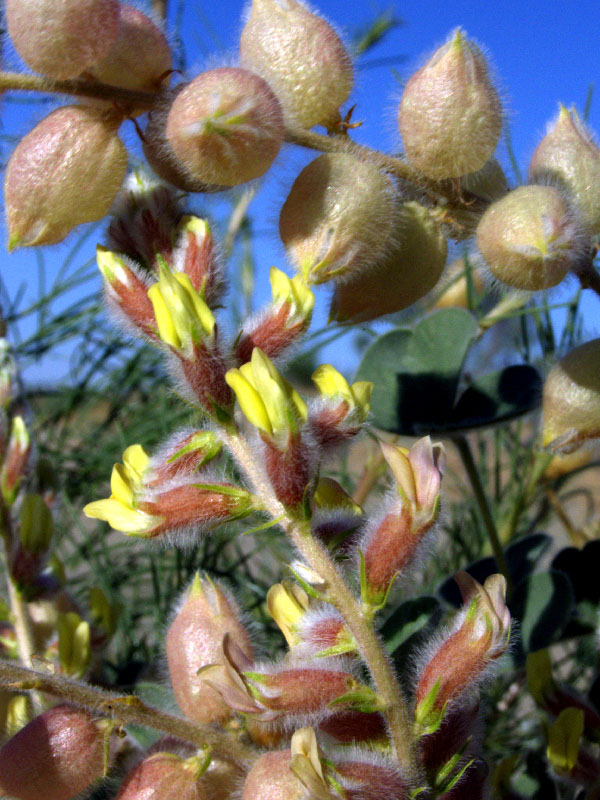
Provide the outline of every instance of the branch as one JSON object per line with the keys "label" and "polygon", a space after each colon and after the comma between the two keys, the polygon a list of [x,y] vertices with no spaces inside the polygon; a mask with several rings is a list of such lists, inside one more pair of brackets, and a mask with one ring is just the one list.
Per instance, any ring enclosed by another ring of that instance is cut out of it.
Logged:
{"label": "branch", "polygon": [[155,93],[127,89],[106,84],[77,79],[69,80],[54,80],[43,76],[20,73],[0,72],[0,91],[12,90],[19,91],[30,91],[49,94],[63,94],[107,100],[128,106],[143,107],[151,110],[155,105],[157,94]]}
{"label": "branch", "polygon": [[255,751],[238,742],[231,736],[215,728],[200,725],[190,720],[161,711],[145,704],[136,695],[116,695],[86,684],[79,683],[60,675],[43,673],[0,659],[0,684],[10,689],[21,690],[34,689],[94,711],[100,715],[113,718],[125,724],[132,723],[155,729],[192,743],[198,747],[209,746],[213,755],[218,758],[232,763],[245,770],[249,762],[257,758]]}

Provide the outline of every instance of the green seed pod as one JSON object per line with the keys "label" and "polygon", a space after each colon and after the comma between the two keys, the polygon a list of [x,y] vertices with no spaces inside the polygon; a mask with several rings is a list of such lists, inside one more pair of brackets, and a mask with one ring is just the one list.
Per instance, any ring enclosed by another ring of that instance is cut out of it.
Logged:
{"label": "green seed pod", "polygon": [[396,246],[391,249],[380,264],[372,271],[360,274],[350,280],[337,283],[331,303],[330,319],[344,323],[364,322],[406,308],[416,302],[435,286],[443,271],[447,255],[447,243],[428,210],[414,201],[402,204],[398,217],[398,236]]}
{"label": "green seed pod", "polygon": [[281,106],[265,81],[251,72],[237,68],[221,68],[202,73],[189,83],[176,97],[169,112],[166,125],[166,137],[176,157],[194,178],[202,182],[232,186],[260,177],[269,169],[283,142],[284,128]]}
{"label": "green seed pod", "polygon": [[10,158],[6,171],[4,187],[5,201],[9,232],[9,248],[55,243],[61,241],[76,225],[100,219],[106,215],[123,181],[127,164],[127,152],[117,133],[121,118],[100,109],[83,106],[64,106],[51,113],[20,141]]}
{"label": "green seed pod", "polygon": [[348,277],[367,270],[381,260],[390,245],[389,238],[393,231],[397,216],[397,201],[394,187],[389,178],[383,175],[377,167],[346,154],[333,153],[321,155],[305,167],[296,179],[280,213],[279,226],[280,235],[289,255],[310,283],[321,283],[336,278]]}
{"label": "green seed pod", "polygon": [[563,195],[554,187],[529,185],[516,188],[498,201],[489,206],[481,219],[476,232],[478,248],[492,273],[497,279],[510,286],[525,290],[539,290],[557,286],[572,268],[576,267],[585,250],[586,240],[570,206]]}
{"label": "green seed pod", "polygon": [[492,84],[485,59],[479,48],[458,29],[442,47],[438,49],[425,65],[412,76],[407,83],[399,107],[398,122],[408,161],[433,180],[462,176],[480,170],[495,151],[502,127],[502,109],[498,95]]}
{"label": "green seed pod", "polygon": [[297,0],[253,0],[249,17],[241,34],[240,53],[243,64],[266,80],[281,102],[286,119],[307,129],[319,124],[326,125],[334,121],[339,108],[349,96],[353,83],[353,73],[351,59],[337,33],[325,20],[313,13]]}
{"label": "green seed pod", "polygon": [[119,12],[119,3],[115,0],[6,0],[6,20],[9,34],[19,54],[31,69],[56,79],[74,78],[105,56],[117,36]]}
{"label": "green seed pod", "polygon": [[578,209],[591,234],[600,233],[600,150],[595,142],[591,133],[580,120],[575,110],[570,111],[561,105],[558,117],[536,148],[529,167],[529,179],[533,182],[545,182],[566,190]]}
{"label": "green seed pod", "polygon": [[600,337],[574,349],[560,360],[551,370],[544,384],[542,408],[543,412],[543,445],[564,452],[571,452],[586,442],[600,437]]}

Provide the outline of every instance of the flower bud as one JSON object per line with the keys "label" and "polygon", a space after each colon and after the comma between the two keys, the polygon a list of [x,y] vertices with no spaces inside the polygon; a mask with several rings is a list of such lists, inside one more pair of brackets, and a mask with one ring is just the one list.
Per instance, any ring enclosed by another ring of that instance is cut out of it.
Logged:
{"label": "flower bud", "polygon": [[87,711],[64,705],[58,705],[38,716],[22,729],[0,749],[0,792],[22,800],[68,800],[90,786],[93,782],[104,774],[105,762],[105,734],[101,723],[97,723]]}
{"label": "flower bud", "polygon": [[106,215],[124,178],[127,164],[127,151],[116,133],[121,120],[112,113],[85,106],[64,106],[51,113],[20,141],[10,158],[6,171],[4,187],[9,233],[9,248],[55,243],[61,241],[76,225],[100,219]]}
{"label": "flower bud", "polygon": [[368,381],[359,381],[350,385],[342,375],[329,364],[323,364],[313,373],[312,378],[320,392],[321,397],[311,410],[309,420],[314,435],[321,447],[326,447],[338,444],[359,433],[369,414],[370,408],[370,400],[373,384]]}
{"label": "flower bud", "polygon": [[173,255],[174,270],[182,272],[188,276],[193,287],[203,298],[209,307],[213,308],[220,298],[225,287],[225,281],[217,247],[207,220],[192,216],[184,216],[180,221],[175,234],[176,245]]}
{"label": "flower bud", "polygon": [[477,227],[477,245],[491,272],[501,282],[520,289],[537,291],[555,286],[563,280],[571,268],[576,267],[585,247],[585,239],[568,203],[558,190],[550,186],[529,186],[519,187],[488,207]]}
{"label": "flower bud", "polygon": [[168,752],[159,752],[145,758],[127,774],[115,800],[188,800],[225,800],[226,795],[214,794],[216,787],[206,771],[210,758],[203,754],[187,758]]}
{"label": "flower bud", "polygon": [[146,278],[130,259],[118,255],[103,247],[98,245],[96,254],[98,266],[104,280],[105,294],[106,301],[110,309],[115,311],[126,326],[137,334],[142,334],[152,340],[157,341],[155,316],[152,304],[148,295],[148,283]]}
{"label": "flower bud", "polygon": [[482,586],[466,572],[459,572],[455,577],[463,596],[464,609],[457,617],[453,631],[439,646],[421,672],[416,691],[415,722],[421,735],[435,733],[440,726],[450,703],[457,702],[463,692],[477,685],[488,666],[506,650],[510,633],[510,613],[505,603],[506,581],[500,574],[489,576]]}
{"label": "flower bud", "polygon": [[386,253],[397,216],[397,204],[393,184],[376,166],[342,153],[322,154],[305,167],[297,177],[281,210],[279,221],[280,236],[290,256],[309,283],[322,283],[336,277],[352,277],[376,265]]}
{"label": "flower bud", "polygon": [[169,628],[166,639],[166,650],[171,681],[178,706],[185,715],[201,723],[222,722],[231,716],[231,710],[224,702],[220,695],[197,674],[199,669],[205,666],[223,662],[222,642],[226,634],[230,635],[249,661],[254,660],[253,647],[236,602],[224,587],[207,579],[203,580],[197,575]]}
{"label": "flower bud", "polygon": [[290,769],[292,755],[290,750],[267,753],[259,757],[255,762],[247,776],[244,785],[241,800],[306,800],[306,791],[303,785]]}
{"label": "flower bud", "polygon": [[177,95],[170,109],[166,125],[166,137],[176,157],[196,180],[208,183],[234,186],[259,177],[269,169],[282,144],[284,131],[281,107],[267,84],[257,75],[239,68],[220,68],[200,74]]}
{"label": "flower bud", "polygon": [[427,63],[410,78],[405,87],[398,113],[398,122],[408,160],[426,175],[435,180],[462,176],[480,170],[494,152],[502,129],[502,111],[499,97],[490,80],[485,59],[479,48],[458,29],[451,36],[447,43],[437,50]]}
{"label": "flower bud", "polygon": [[429,210],[414,201],[400,205],[395,226],[398,239],[393,236],[389,251],[373,270],[358,274],[336,284],[330,310],[330,319],[342,323],[354,323],[365,322],[401,310],[413,304],[433,288],[442,274],[447,255],[447,243]]}
{"label": "flower bud", "polygon": [[352,89],[353,73],[351,60],[341,40],[330,25],[297,0],[253,0],[249,17],[241,34],[240,53],[243,64],[266,80],[281,102],[285,116],[291,123],[308,129],[318,124],[328,126],[334,122],[339,108],[347,99]]}
{"label": "flower bud", "polygon": [[236,356],[241,363],[250,361],[253,349],[258,346],[270,359],[275,359],[296,341],[309,327],[314,303],[314,295],[298,275],[291,279],[283,272],[273,267],[270,272],[270,278],[273,298],[272,303],[255,318],[247,321],[238,339],[235,350]]}
{"label": "flower bud", "polygon": [[439,511],[441,482],[445,466],[445,451],[440,443],[433,444],[428,436],[417,442],[410,451],[384,442],[380,442],[383,454],[395,477],[399,497],[391,497],[380,518],[375,518],[371,527],[366,529],[361,572],[363,601],[377,608],[384,604],[395,577],[412,562],[426,535],[436,521]]}
{"label": "flower bud", "polygon": [[319,731],[343,744],[362,743],[368,743],[374,746],[385,746],[389,743],[386,722],[384,716],[378,712],[365,713],[363,712],[349,711],[337,714],[322,721],[318,726]]}
{"label": "flower bud", "polygon": [[549,183],[567,191],[570,200],[575,203],[590,234],[600,233],[600,150],[595,142],[591,133],[582,122],[574,109],[570,111],[561,105],[558,117],[536,148],[529,166],[529,181]]}
{"label": "flower bud", "polygon": [[[125,88],[150,92],[158,90],[161,84],[169,77],[172,65],[170,48],[166,38],[160,29],[150,18],[133,6],[121,4],[119,8],[119,18],[117,35],[106,55],[89,68],[88,74],[102,83]],[[143,113],[146,109],[137,109],[134,113]]]}
{"label": "flower bud", "polygon": [[542,409],[543,415],[542,444],[567,453],[576,449],[582,444],[600,437],[600,338],[585,343],[574,349],[554,365],[547,377],[543,389]]}
{"label": "flower bud", "polygon": [[218,456],[222,449],[222,445],[216,434],[210,430],[190,430],[177,433],[161,446],[159,450],[152,458],[149,465],[150,473],[146,482],[150,486],[160,485],[179,476],[191,474],[200,470],[204,465]]}
{"label": "flower bud", "polygon": [[176,156],[167,138],[166,129],[168,114],[174,100],[185,88],[185,84],[181,83],[172,90],[163,90],[158,94],[154,109],[149,113],[147,126],[144,132],[142,143],[144,154],[148,163],[156,175],[164,181],[186,192],[216,192],[221,191],[230,187],[206,183],[194,176]]}
{"label": "flower bud", "polygon": [[31,69],[56,79],[66,79],[76,77],[83,71],[103,58],[108,52],[117,35],[119,15],[119,3],[114,0],[27,0],[6,0],[6,20],[9,34],[19,54]]}
{"label": "flower bud", "polygon": [[51,512],[41,496],[37,494],[26,494],[22,500],[19,512],[19,541],[16,550],[11,559],[11,574],[14,581],[23,588],[34,583],[37,577],[44,567],[53,536],[54,526]]}
{"label": "flower bud", "polygon": [[0,471],[0,485],[4,502],[11,505],[15,502],[19,488],[25,475],[28,459],[31,447],[30,436],[22,416],[13,417],[8,445]]}

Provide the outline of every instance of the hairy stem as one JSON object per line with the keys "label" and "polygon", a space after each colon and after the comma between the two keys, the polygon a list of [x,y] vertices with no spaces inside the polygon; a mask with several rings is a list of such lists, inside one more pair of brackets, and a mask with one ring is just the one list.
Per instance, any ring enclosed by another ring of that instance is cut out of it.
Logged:
{"label": "hairy stem", "polygon": [[453,436],[453,441],[457,448],[469,479],[478,506],[480,510],[498,568],[506,580],[508,597],[512,591],[512,581],[490,505],[478,472],[469,443],[464,435]]}
{"label": "hairy stem", "polygon": [[273,518],[280,520],[280,524],[311,568],[323,577],[327,585],[328,600],[340,611],[368,669],[378,692],[386,707],[384,714],[387,720],[397,758],[410,780],[417,782],[418,777],[411,720],[407,703],[385,650],[370,621],[363,616],[361,606],[325,547],[312,534],[309,522],[293,519],[275,496],[248,443],[239,435],[227,433],[224,437],[228,448],[251,482],[253,490],[263,503],[264,507]]}
{"label": "hairy stem", "polygon": [[34,689],[96,712],[100,715],[113,718],[125,724],[132,723],[155,729],[192,743],[198,747],[209,746],[213,755],[218,758],[232,763],[245,770],[249,762],[256,758],[255,751],[236,741],[233,737],[215,728],[200,725],[190,720],[161,711],[145,704],[138,697],[131,695],[116,695],[85,684],[79,683],[58,674],[43,673],[0,659],[0,684],[13,689]]}

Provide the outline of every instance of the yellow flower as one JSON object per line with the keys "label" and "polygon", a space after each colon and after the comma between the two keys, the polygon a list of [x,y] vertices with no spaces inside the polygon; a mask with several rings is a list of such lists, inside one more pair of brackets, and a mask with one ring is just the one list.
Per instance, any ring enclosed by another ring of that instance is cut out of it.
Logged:
{"label": "yellow flower", "polygon": [[281,583],[275,584],[269,590],[266,597],[268,611],[284,635],[290,648],[301,641],[296,631],[297,625],[309,607],[309,601],[307,593],[292,580],[286,579]]}
{"label": "yellow flower", "polygon": [[254,348],[251,360],[237,369],[231,369],[226,374],[226,381],[235,393],[242,411],[251,424],[271,437],[286,433],[297,433],[300,421],[305,421],[307,417],[307,408],[305,403],[295,390],[279,373],[269,358],[258,348]]}
{"label": "yellow flower", "polygon": [[303,281],[301,276],[297,275],[291,279],[282,271],[274,267],[270,271],[270,275],[273,303],[277,305],[288,303],[290,307],[289,321],[304,320],[308,326],[312,314],[315,298],[313,293]]}
{"label": "yellow flower", "polygon": [[323,364],[312,374],[312,379],[323,396],[330,398],[338,398],[348,403],[349,413],[354,410],[360,421],[364,422],[367,418],[370,410],[370,398],[374,383],[367,381],[359,381],[350,385],[342,375],[331,364]]}
{"label": "yellow flower", "polygon": [[159,337],[163,342],[187,357],[192,357],[195,344],[202,340],[212,340],[215,326],[215,316],[199,294],[195,290],[188,275],[182,272],[173,273],[165,266],[161,264],[159,280],[147,292],[153,306]]}
{"label": "yellow flower", "polygon": [[141,511],[137,508],[137,501],[136,497],[143,485],[143,476],[149,462],[149,458],[140,444],[136,444],[127,448],[123,456],[123,464],[114,464],[111,476],[111,494],[110,498],[97,501],[87,504],[83,509],[86,516],[106,521],[114,529],[130,535],[147,536],[164,520],[160,517],[156,517]]}

